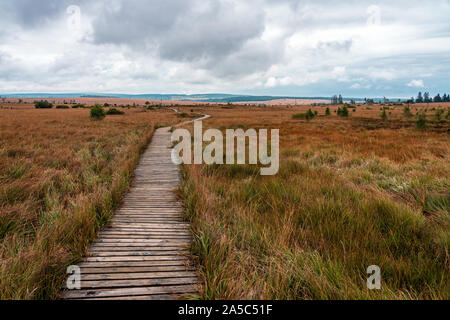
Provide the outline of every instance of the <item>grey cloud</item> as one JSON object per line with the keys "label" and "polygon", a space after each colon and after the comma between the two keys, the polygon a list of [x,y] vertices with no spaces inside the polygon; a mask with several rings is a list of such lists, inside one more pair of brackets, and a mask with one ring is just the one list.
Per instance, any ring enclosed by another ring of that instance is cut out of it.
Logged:
{"label": "grey cloud", "polygon": [[95,15],[93,23],[94,31],[94,41],[99,44],[124,44],[143,47],[150,44],[158,45],[155,41],[170,30],[178,17],[188,9],[188,1],[178,0],[173,1],[155,0],[150,2],[145,2],[137,0],[130,0],[128,1],[120,1],[115,4],[105,3],[97,14]]}
{"label": "grey cloud", "polygon": [[93,25],[95,43],[102,43],[124,44],[138,50],[156,48],[161,58],[178,61],[219,60],[239,50],[247,41],[260,35],[264,30],[264,16],[261,9],[243,10],[252,8],[245,6],[242,10],[223,1],[202,2],[194,0],[188,1],[184,0],[170,1],[159,0],[153,1],[151,6],[141,1],[134,0],[120,2],[121,6],[116,10],[106,8],[105,13],[95,18]]}
{"label": "grey cloud", "polygon": [[218,63],[211,61],[207,67],[215,75],[219,77],[233,79],[259,72],[263,72],[269,68],[274,64],[282,60],[284,52],[282,45],[273,43],[266,43],[260,40],[249,42],[242,50],[228,56]]}
{"label": "grey cloud", "polygon": [[14,0],[4,4],[1,9],[5,12],[7,12],[11,14],[10,18],[17,24],[25,28],[32,28],[39,27],[48,23],[59,16],[61,16],[66,13],[66,8],[70,5],[82,5],[88,2],[85,0],[38,0],[40,1],[32,0]]}

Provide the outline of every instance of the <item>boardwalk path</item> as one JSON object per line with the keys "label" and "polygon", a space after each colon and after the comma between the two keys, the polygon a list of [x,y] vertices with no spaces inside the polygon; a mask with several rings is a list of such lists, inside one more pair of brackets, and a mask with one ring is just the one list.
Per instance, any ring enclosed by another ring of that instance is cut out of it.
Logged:
{"label": "boardwalk path", "polygon": [[171,161],[170,139],[171,135],[169,128],[160,128],[155,131],[151,144],[142,156],[139,164],[135,172],[136,176],[129,192],[124,198],[123,204],[114,215],[111,222],[99,235],[97,240],[91,247],[87,257],[79,265],[81,269],[81,290],[66,290],[63,296],[66,299],[171,299],[187,297],[196,294],[198,279],[186,256],[191,240],[191,233],[188,224],[184,222],[182,215],[182,206],[173,192],[180,182],[180,168]]}

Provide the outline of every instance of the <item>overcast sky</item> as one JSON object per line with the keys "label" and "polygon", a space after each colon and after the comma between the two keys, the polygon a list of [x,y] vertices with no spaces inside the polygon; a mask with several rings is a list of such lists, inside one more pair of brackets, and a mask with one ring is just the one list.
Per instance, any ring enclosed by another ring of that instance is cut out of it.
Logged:
{"label": "overcast sky", "polygon": [[450,92],[450,0],[418,1],[414,0],[362,1],[226,0],[0,0],[0,93],[62,92],[133,93],[223,93],[313,96],[327,96],[338,93],[354,97],[376,96],[399,97],[410,97],[419,91]]}

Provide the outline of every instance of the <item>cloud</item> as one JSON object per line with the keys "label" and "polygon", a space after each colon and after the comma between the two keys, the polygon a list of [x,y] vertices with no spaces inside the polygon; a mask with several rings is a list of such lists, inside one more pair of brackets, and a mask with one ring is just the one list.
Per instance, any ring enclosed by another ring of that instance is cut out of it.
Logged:
{"label": "cloud", "polygon": [[407,85],[408,87],[423,88],[424,86],[424,81],[422,80],[414,80],[410,81]]}
{"label": "cloud", "polygon": [[135,0],[120,1],[119,6],[113,9],[106,6],[104,14],[95,17],[93,21],[94,33],[94,42],[102,44],[122,44],[140,50],[156,49],[161,58],[178,61],[196,61],[216,59],[221,59],[239,50],[249,40],[259,37],[264,30],[264,17],[263,12],[244,3],[235,1],[215,1],[207,2],[196,0],[178,0],[174,1],[158,0],[152,1],[150,6],[147,2]]}
{"label": "cloud", "polygon": [[[17,0],[0,2],[0,11],[4,13],[0,23],[0,87],[2,91],[38,91],[173,92],[219,92],[242,93],[256,92],[266,94],[281,92],[285,95],[305,94],[311,96],[319,94],[331,95],[337,92],[359,96],[410,96],[425,83],[431,92],[446,91],[450,86],[450,52],[447,44],[450,40],[450,1],[436,0],[431,7],[418,0],[392,2],[387,0],[338,1],[252,0],[245,1],[231,0],[88,0]],[[77,32],[69,28],[67,7],[71,5],[79,6],[81,11],[81,24]]]}

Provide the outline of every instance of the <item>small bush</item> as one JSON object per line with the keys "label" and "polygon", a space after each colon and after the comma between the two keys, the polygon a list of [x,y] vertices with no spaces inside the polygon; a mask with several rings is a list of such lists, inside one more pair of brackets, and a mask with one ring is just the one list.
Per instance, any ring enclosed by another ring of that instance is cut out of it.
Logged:
{"label": "small bush", "polygon": [[410,106],[405,106],[403,110],[404,115],[407,117],[411,117],[413,116],[409,107]]}
{"label": "small bush", "polygon": [[124,113],[124,112],[115,108],[113,108],[109,109],[106,113],[108,115],[123,115]]}
{"label": "small bush", "polygon": [[77,105],[74,105],[71,107],[75,109],[76,108],[85,108],[85,105],[83,104],[75,104]]}
{"label": "small bush", "polygon": [[304,119],[309,120],[313,119],[316,115],[310,108],[306,113],[301,113],[295,114],[293,115],[293,119],[297,120],[298,119]]}
{"label": "small bush", "polygon": [[440,109],[437,109],[435,112],[435,117],[436,121],[440,122],[444,113],[444,110]]}
{"label": "small bush", "polygon": [[337,112],[338,116],[344,117],[348,117],[349,116],[349,112],[347,106],[345,106],[341,109],[342,108],[338,108]]}
{"label": "small bush", "polygon": [[53,104],[45,100],[46,101],[35,101],[35,108],[40,109],[49,109],[53,108]]}
{"label": "small bush", "polygon": [[386,109],[384,109],[381,115],[381,119],[384,121],[385,121],[389,118],[388,117],[386,113]]}
{"label": "small bush", "polygon": [[69,109],[69,106],[63,105],[60,105],[56,106],[56,109]]}
{"label": "small bush", "polygon": [[418,118],[416,122],[416,127],[420,129],[422,129],[426,127],[427,120],[426,119],[426,114],[422,112],[418,116]]}
{"label": "small bush", "polygon": [[90,115],[91,119],[96,120],[102,120],[106,115],[106,113],[102,106],[98,104],[97,104],[92,107],[91,106]]}
{"label": "small bush", "polygon": [[329,116],[331,114],[330,109],[328,106],[326,109],[325,115]]}

